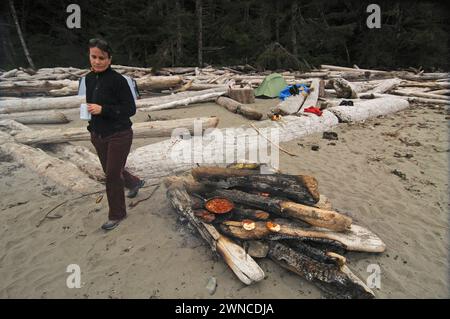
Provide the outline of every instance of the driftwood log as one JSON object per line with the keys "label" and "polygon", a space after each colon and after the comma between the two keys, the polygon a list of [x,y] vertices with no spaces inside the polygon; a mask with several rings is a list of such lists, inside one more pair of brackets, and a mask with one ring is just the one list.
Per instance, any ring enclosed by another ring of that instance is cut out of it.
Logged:
{"label": "driftwood log", "polygon": [[282,267],[287,269],[301,276],[317,285],[327,293],[336,298],[355,299],[370,299],[375,297],[374,293],[359,279],[345,265],[340,267],[335,265],[322,263],[311,258],[279,242],[271,242],[268,256],[276,263]]}
{"label": "driftwood log", "polygon": [[263,116],[263,114],[257,111],[253,108],[242,104],[230,98],[224,97],[220,96],[222,97],[219,97],[215,100],[216,104],[222,106],[231,112],[243,115],[243,116],[252,120],[260,120]]}
{"label": "driftwood log", "polygon": [[22,164],[41,175],[46,177],[54,182],[74,191],[85,193],[94,192],[102,189],[104,187],[101,184],[89,178],[72,163],[63,161],[47,154],[40,149],[21,144],[10,142],[0,144],[0,152],[3,154],[12,156],[17,162]]}
{"label": "driftwood log", "polygon": [[211,247],[213,251],[217,251],[222,256],[224,260],[240,280],[247,285],[263,280],[265,275],[263,271],[253,259],[247,255],[243,248],[233,242],[225,236],[219,233],[214,226],[205,223],[197,219],[194,215],[191,206],[191,197],[187,192],[182,183],[179,179],[170,177],[165,180],[167,191],[167,196],[171,203],[178,213],[188,220],[208,243]]}
{"label": "driftwood log", "polygon": [[226,190],[218,189],[211,193],[215,196],[222,196],[232,200],[233,202],[252,207],[276,214],[282,217],[291,218],[297,220],[303,221],[311,225],[331,229],[337,231],[343,231],[349,228],[352,222],[351,218],[343,215],[335,211],[329,210],[325,210],[288,201],[278,199],[268,198],[263,196],[251,194],[236,190]]}
{"label": "driftwood log", "polygon": [[349,106],[341,105],[330,108],[327,109],[339,118],[340,122],[354,122],[363,121],[369,118],[392,113],[400,111],[409,107],[409,103],[405,100],[394,96],[393,98],[389,97],[385,98],[379,98],[371,100],[362,100],[354,103],[354,106]]}
{"label": "driftwood log", "polygon": [[202,167],[192,169],[192,176],[198,181],[207,185],[212,185],[221,188],[236,188],[243,189],[247,191],[253,191],[266,192],[272,195],[286,197],[296,202],[314,205],[319,201],[320,195],[318,189],[318,183],[315,177],[303,175],[269,174],[261,174],[255,170],[247,170],[213,167]]}
{"label": "driftwood log", "polygon": [[263,239],[275,240],[282,239],[296,239],[300,240],[315,239],[321,239],[340,243],[345,250],[353,251],[379,253],[385,251],[386,246],[379,237],[369,230],[361,226],[353,224],[347,230],[339,232],[319,227],[309,227],[294,221],[280,218],[277,218],[270,221],[255,221],[255,228],[252,230],[247,230],[243,227],[243,223],[239,221],[233,221],[223,222],[220,226],[221,231],[228,235],[242,240]]}
{"label": "driftwood log", "polygon": [[[217,126],[219,119],[215,117],[208,118],[191,118],[166,121],[157,121],[138,123],[134,124],[133,129],[135,138],[155,137],[170,136],[173,132],[173,130],[183,128],[193,132],[195,122],[202,125],[201,126],[203,130]],[[56,129],[47,129],[22,132],[17,133],[14,137],[16,142],[30,145],[37,144],[45,144],[60,143],[72,141],[83,141],[90,140],[90,134],[85,127],[76,127],[78,128]]]}
{"label": "driftwood log", "polygon": [[26,112],[7,114],[0,114],[0,120],[7,119],[11,119],[23,124],[64,124],[70,122],[64,113],[54,111],[50,109],[50,111],[43,112],[37,111],[39,112]]}
{"label": "driftwood log", "polygon": [[220,91],[218,92],[208,93],[206,94],[189,97],[174,101],[159,104],[147,107],[141,107],[137,109],[140,111],[153,111],[173,108],[186,106],[192,104],[203,102],[214,101],[218,97],[226,93],[226,91]]}
{"label": "driftwood log", "polygon": [[271,109],[271,113],[269,113],[269,116],[273,114],[289,115],[297,113],[300,109],[301,108],[306,97],[306,94],[302,92],[300,94],[288,97],[273,108]]}

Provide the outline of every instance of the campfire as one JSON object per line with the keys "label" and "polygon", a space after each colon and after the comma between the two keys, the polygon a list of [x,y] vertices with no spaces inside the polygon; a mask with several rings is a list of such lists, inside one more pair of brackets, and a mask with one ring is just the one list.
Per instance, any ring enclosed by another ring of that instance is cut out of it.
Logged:
{"label": "campfire", "polygon": [[313,176],[283,174],[278,172],[271,174],[261,174],[259,164],[237,164],[227,168],[219,167],[200,167],[192,169],[188,176],[171,176],[166,179],[167,195],[177,212],[191,224],[209,244],[214,251],[220,254],[228,265],[241,281],[249,285],[263,279],[265,275],[254,258],[269,258],[279,265],[316,284],[329,296],[336,298],[375,298],[374,292],[348,268],[346,259],[343,255],[348,251],[375,253],[383,252],[387,248],[379,237],[364,227],[354,224],[351,218],[344,213],[333,210],[327,198],[319,193],[317,180]]}

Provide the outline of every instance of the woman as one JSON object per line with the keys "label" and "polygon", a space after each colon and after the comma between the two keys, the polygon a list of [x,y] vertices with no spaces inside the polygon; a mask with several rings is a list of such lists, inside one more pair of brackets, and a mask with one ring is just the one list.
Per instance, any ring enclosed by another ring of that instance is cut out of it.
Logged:
{"label": "woman", "polygon": [[131,145],[133,136],[131,117],[137,112],[133,96],[125,78],[118,73],[111,69],[112,50],[106,41],[99,39],[90,39],[89,44],[89,55],[91,67],[91,71],[86,77],[86,101],[88,105],[88,110],[92,117],[87,128],[91,134],[91,141],[95,148],[106,176],[106,190],[109,207],[109,220],[101,226],[103,230],[113,230],[126,216],[126,210],[124,192],[124,187],[130,188],[128,197],[132,198],[136,196],[140,188],[144,185],[144,181],[133,175],[124,169]]}

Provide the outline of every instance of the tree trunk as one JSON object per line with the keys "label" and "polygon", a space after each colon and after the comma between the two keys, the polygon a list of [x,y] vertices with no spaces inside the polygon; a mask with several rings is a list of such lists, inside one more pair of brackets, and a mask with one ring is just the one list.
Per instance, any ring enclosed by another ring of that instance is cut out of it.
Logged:
{"label": "tree trunk", "polygon": [[22,96],[30,94],[46,94],[48,95],[51,90],[61,89],[67,87],[70,92],[77,92],[78,88],[78,81],[64,80],[50,81],[22,81],[16,82],[10,81],[0,82],[0,96]]}
{"label": "tree trunk", "polygon": [[327,228],[337,231],[343,231],[349,228],[352,222],[351,218],[343,215],[335,211],[329,210],[325,210],[292,202],[277,199],[267,198],[263,196],[255,195],[236,190],[226,190],[218,189],[211,193],[215,196],[222,196],[242,205],[246,205],[252,207],[276,214],[283,217],[290,218],[306,222],[314,226]]}
{"label": "tree trunk", "polygon": [[230,88],[228,92],[229,97],[243,104],[251,104],[255,102],[255,98],[254,91],[252,88]]}
{"label": "tree trunk", "polygon": [[252,170],[247,170],[213,167],[200,167],[192,169],[192,174],[194,179],[205,184],[227,189],[238,187],[247,191],[255,191],[268,193],[274,196],[279,196],[286,197],[296,202],[312,205],[316,204],[319,200],[320,195],[318,189],[318,183],[315,177],[303,175],[269,174],[262,174],[258,171]]}
{"label": "tree trunk", "polygon": [[292,52],[295,57],[298,58],[297,38],[297,27],[296,29],[297,13],[298,7],[296,1],[291,2],[291,38]]}
{"label": "tree trunk", "polygon": [[18,35],[24,51],[24,53],[28,62],[30,66],[33,70],[37,70],[33,62],[30,54],[27,47],[26,43],[22,34],[21,27],[20,27],[18,19],[14,5],[13,0],[9,0],[9,3],[11,12],[16,28]]}
{"label": "tree trunk", "polygon": [[197,34],[198,54],[198,65],[199,67],[203,67],[203,38],[202,13],[202,0],[196,0],[196,5],[197,25]]}
{"label": "tree trunk", "polygon": [[[186,129],[193,133],[194,129],[194,121],[198,121],[203,130],[213,127],[216,127],[219,121],[217,117],[211,117],[209,118],[192,118],[164,121],[157,121],[138,123],[134,124],[133,128],[134,134],[134,138],[141,138],[156,137],[171,136],[174,129]],[[72,141],[85,141],[90,140],[90,134],[85,127],[76,127],[78,128],[56,129],[50,129],[36,130],[18,133],[14,137],[16,142],[30,145],[37,144],[47,144],[62,143]]]}
{"label": "tree trunk", "polygon": [[337,97],[342,98],[349,98],[354,99],[358,98],[358,95],[356,90],[353,84],[352,84],[346,80],[341,78],[337,78],[332,80],[333,81],[332,83],[337,95]]}
{"label": "tree trunk", "polygon": [[232,99],[225,97],[220,97],[215,100],[215,102],[219,105],[220,105],[224,107],[231,112],[240,114],[251,120],[260,120],[263,116],[263,114],[257,111],[252,108],[242,104]]}
{"label": "tree trunk", "polygon": [[181,17],[180,0],[176,0],[175,2],[176,22],[176,32],[177,30],[176,39],[176,60],[175,58],[176,65],[181,65],[183,59],[182,56],[182,47],[183,45],[182,38]]}
{"label": "tree trunk", "polygon": [[195,227],[200,234],[208,243],[213,251],[218,251],[228,265],[240,280],[247,285],[260,281],[264,278],[264,272],[252,258],[246,254],[243,248],[234,243],[225,236],[219,233],[213,226],[200,221],[195,217],[191,208],[192,204],[191,198],[184,188],[183,184],[175,179],[167,178],[165,182],[167,189],[167,196],[169,200],[178,213],[189,221],[191,225]]}
{"label": "tree trunk", "polygon": [[397,78],[393,78],[395,79],[390,79],[381,81],[376,87],[366,92],[367,93],[384,93],[396,88],[401,82],[401,80]]}

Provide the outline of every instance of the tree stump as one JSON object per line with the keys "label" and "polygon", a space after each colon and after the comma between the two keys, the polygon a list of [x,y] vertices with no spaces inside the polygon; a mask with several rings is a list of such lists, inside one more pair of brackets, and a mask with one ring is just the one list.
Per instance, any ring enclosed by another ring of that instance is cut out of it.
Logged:
{"label": "tree stump", "polygon": [[229,97],[243,104],[251,104],[255,102],[255,99],[254,92],[253,88],[231,88],[228,93]]}

